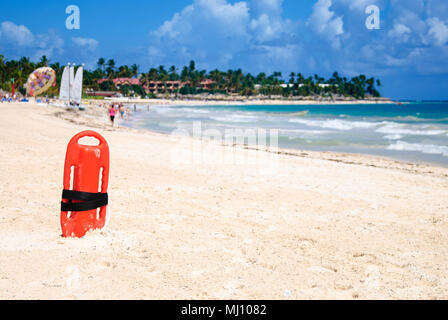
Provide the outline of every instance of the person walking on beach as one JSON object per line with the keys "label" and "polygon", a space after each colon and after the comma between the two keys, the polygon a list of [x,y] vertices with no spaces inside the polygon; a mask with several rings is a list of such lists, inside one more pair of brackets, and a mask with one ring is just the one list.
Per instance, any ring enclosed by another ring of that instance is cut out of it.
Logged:
{"label": "person walking on beach", "polygon": [[121,119],[124,119],[125,113],[125,109],[123,105],[124,104],[120,104],[119,106],[119,110]]}
{"label": "person walking on beach", "polygon": [[116,113],[116,111],[114,107],[114,105],[111,105],[109,109],[109,114],[112,126],[114,126],[114,121]]}

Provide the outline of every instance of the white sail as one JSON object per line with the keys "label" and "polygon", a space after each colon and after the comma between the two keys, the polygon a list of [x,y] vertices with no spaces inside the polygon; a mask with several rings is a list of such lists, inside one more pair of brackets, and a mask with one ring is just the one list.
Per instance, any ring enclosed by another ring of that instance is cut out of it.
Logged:
{"label": "white sail", "polygon": [[65,101],[69,100],[70,98],[70,94],[69,90],[70,90],[69,86],[70,76],[70,67],[68,66],[67,65],[64,69],[61,82],[60,90],[60,94],[59,99]]}
{"label": "white sail", "polygon": [[83,73],[83,68],[82,66],[77,69],[76,76],[75,76],[71,93],[71,96],[72,100],[78,103],[81,103],[82,93]]}
{"label": "white sail", "polygon": [[73,87],[75,75],[75,67],[74,65],[70,67],[70,71],[69,75],[70,75],[69,81],[70,95],[70,100],[73,100]]}
{"label": "white sail", "polygon": [[74,65],[70,67],[70,83],[72,84],[74,83],[75,73],[75,69]]}

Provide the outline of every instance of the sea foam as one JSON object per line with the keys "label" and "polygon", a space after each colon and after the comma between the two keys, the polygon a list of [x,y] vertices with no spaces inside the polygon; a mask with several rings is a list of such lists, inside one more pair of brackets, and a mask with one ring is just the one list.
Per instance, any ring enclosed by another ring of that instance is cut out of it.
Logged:
{"label": "sea foam", "polygon": [[402,141],[397,141],[396,143],[391,145],[387,148],[388,150],[403,151],[409,151],[420,152],[428,154],[433,154],[442,155],[446,157],[448,157],[448,147],[446,146],[435,145],[429,144],[425,144],[409,143]]}
{"label": "sea foam", "polygon": [[403,138],[403,136],[398,134],[394,134],[390,135],[386,135],[384,138],[390,140],[398,140]]}
{"label": "sea foam", "polygon": [[209,117],[212,119],[219,122],[223,122],[240,123],[249,123],[256,122],[260,119],[259,118],[255,116],[242,115],[234,114],[230,114],[228,115],[215,117],[215,116]]}
{"label": "sea foam", "polygon": [[392,122],[388,122],[383,126],[377,129],[376,132],[381,133],[392,135],[410,135],[425,136],[429,136],[440,135],[446,133],[446,131],[444,130],[421,130],[425,128],[424,127],[420,127],[420,129],[408,128],[403,124],[396,123]]}
{"label": "sea foam", "polygon": [[374,128],[382,124],[377,122],[355,121],[350,121],[337,119],[329,120],[314,120],[296,119],[292,119],[288,121],[291,123],[297,123],[312,127],[317,127],[344,131],[348,131],[357,128],[365,129]]}

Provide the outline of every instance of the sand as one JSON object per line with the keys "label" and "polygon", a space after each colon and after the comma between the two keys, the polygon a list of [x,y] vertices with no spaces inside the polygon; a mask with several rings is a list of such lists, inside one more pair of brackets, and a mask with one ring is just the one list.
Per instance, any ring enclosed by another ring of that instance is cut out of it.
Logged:
{"label": "sand", "polygon": [[[203,148],[190,148],[193,140],[123,128],[110,128],[104,113],[87,112],[79,115],[54,107],[25,104],[0,104],[0,299],[447,299],[448,292],[448,168],[411,164],[374,157],[330,153],[292,152],[275,153],[204,143]],[[108,140],[111,152],[110,201],[110,220],[105,229],[91,232],[83,239],[62,239],[59,221],[64,159],[67,143],[73,135],[84,129],[95,129]],[[230,154],[249,162],[221,163],[211,162],[183,163],[176,156],[178,150],[193,150],[193,160],[212,152]]]}

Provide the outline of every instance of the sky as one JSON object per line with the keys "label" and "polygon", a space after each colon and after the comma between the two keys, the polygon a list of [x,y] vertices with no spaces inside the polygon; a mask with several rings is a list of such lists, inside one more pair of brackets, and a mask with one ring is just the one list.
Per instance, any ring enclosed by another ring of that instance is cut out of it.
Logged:
{"label": "sky", "polygon": [[[191,60],[195,60],[198,69],[238,69],[252,73],[281,71],[286,81],[291,72],[329,77],[336,71],[349,78],[361,74],[381,79],[381,95],[397,99],[448,99],[448,1],[444,0],[166,0],[129,0],[125,1],[103,0],[46,0],[36,1],[23,0],[19,1],[3,1],[0,5],[0,53],[8,59],[17,59],[25,55],[35,61],[45,54],[52,62],[84,64],[89,68],[96,68],[97,58],[114,59],[118,65],[136,63],[144,73],[152,67],[175,65],[179,70]],[[73,4],[79,8],[79,29],[68,29],[65,21],[73,16],[65,10]],[[378,7],[378,16],[366,10],[370,5]],[[368,28],[366,22],[380,21],[376,29]]]}

